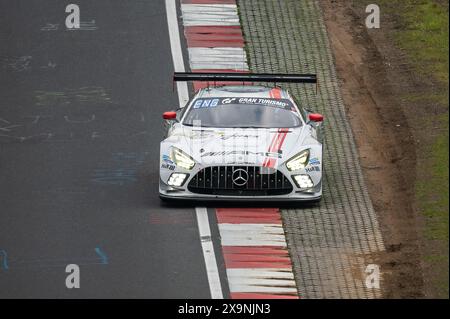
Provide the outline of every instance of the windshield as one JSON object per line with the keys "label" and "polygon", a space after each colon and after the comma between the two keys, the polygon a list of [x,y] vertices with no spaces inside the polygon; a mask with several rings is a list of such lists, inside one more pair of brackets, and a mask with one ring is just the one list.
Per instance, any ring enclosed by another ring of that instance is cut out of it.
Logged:
{"label": "windshield", "polygon": [[286,99],[258,98],[229,98],[218,98],[196,99],[193,103],[183,122],[184,125],[193,126],[231,128],[288,128],[301,126],[302,122],[296,109],[290,100]]}

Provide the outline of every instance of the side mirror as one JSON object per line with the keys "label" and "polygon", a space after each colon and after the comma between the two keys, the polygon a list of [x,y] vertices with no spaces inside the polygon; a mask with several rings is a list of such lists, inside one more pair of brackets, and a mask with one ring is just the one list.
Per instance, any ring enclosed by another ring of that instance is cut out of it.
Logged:
{"label": "side mirror", "polygon": [[173,111],[168,111],[170,112],[164,112],[163,115],[163,119],[168,120],[175,120],[177,116],[177,113]]}
{"label": "side mirror", "polygon": [[315,122],[322,122],[324,119],[323,115],[316,113],[311,113],[313,114],[309,114],[309,120]]}

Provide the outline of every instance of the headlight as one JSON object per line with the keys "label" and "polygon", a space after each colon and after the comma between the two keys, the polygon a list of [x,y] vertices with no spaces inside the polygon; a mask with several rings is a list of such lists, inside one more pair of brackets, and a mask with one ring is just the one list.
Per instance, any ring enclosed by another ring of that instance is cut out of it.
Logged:
{"label": "headlight", "polygon": [[309,175],[294,175],[293,177],[295,182],[300,189],[306,189],[311,188],[315,185],[314,184]]}
{"label": "headlight", "polygon": [[172,147],[171,154],[171,160],[178,166],[185,169],[190,170],[195,166],[195,161],[188,155],[179,149],[175,147]]}
{"label": "headlight", "polygon": [[308,149],[301,152],[286,162],[286,167],[287,167],[289,171],[294,171],[305,168],[307,165],[309,160],[310,150]]}
{"label": "headlight", "polygon": [[168,181],[168,185],[171,186],[179,187],[183,185],[186,179],[189,175],[190,174],[178,173],[172,173]]}

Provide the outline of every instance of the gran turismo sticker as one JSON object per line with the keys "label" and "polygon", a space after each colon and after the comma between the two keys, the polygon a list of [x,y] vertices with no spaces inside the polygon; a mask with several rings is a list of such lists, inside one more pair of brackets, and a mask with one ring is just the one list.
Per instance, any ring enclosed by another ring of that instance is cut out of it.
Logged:
{"label": "gran turismo sticker", "polygon": [[290,100],[285,99],[280,99],[260,98],[240,98],[237,100],[239,105],[240,104],[247,104],[258,105],[271,106],[283,108],[289,108],[290,110],[291,104]]}
{"label": "gran turismo sticker", "polygon": [[285,109],[290,110],[295,110],[295,109],[292,103],[289,99],[260,98],[250,97],[244,97],[240,98],[232,97],[224,97],[222,98],[206,99],[202,98],[198,99],[193,102],[193,109],[214,108],[219,106],[223,106],[232,104],[245,105],[258,105],[263,106],[276,107]]}
{"label": "gran turismo sticker", "polygon": [[222,100],[222,103],[225,104],[230,104],[236,101],[238,99],[236,98],[226,98]]}

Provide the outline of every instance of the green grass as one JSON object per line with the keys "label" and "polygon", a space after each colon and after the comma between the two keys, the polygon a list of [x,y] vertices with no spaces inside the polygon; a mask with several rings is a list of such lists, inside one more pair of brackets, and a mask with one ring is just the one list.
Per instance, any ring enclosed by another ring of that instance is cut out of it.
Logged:
{"label": "green grass", "polygon": [[407,30],[397,35],[401,47],[407,51],[410,57],[414,61],[420,72],[428,73],[435,77],[438,81],[448,83],[449,52],[448,39],[449,35],[448,22],[448,12],[443,6],[431,0],[413,1],[409,1],[401,0],[404,2],[410,2],[411,5],[407,6],[403,16],[404,22],[406,24]]}
{"label": "green grass", "polygon": [[[449,222],[449,169],[448,165],[449,161],[449,135],[447,130],[444,134],[438,137],[435,142],[425,149],[430,155],[430,174],[428,179],[419,181],[417,185],[416,191],[422,213],[425,219],[425,225],[424,234],[426,239],[431,243],[436,245],[432,252],[424,256],[426,265],[434,270],[432,280],[436,297],[445,298],[449,297],[448,272],[449,258],[448,254]],[[441,117],[441,123],[440,127],[448,127],[448,114]]]}
{"label": "green grass", "polygon": [[380,0],[381,15],[385,12],[397,18],[398,24],[394,36],[398,46],[403,49],[411,63],[425,82],[431,81],[434,86],[424,86],[425,90],[410,96],[406,100],[415,101],[423,101],[425,107],[436,104],[440,110],[438,119],[424,120],[424,127],[420,128],[436,136],[434,140],[418,149],[418,159],[427,174],[419,174],[419,179],[416,186],[416,196],[420,211],[425,220],[424,237],[435,250],[424,257],[425,263],[434,270],[432,281],[434,288],[435,297],[448,298],[449,294],[448,278],[449,202],[449,139],[448,94],[449,77],[448,73],[449,65],[449,49],[448,42],[449,32],[448,5],[444,6],[444,2],[437,0]]}
{"label": "green grass", "polygon": [[[448,130],[443,135],[439,136],[434,143],[424,150],[428,152],[430,163],[425,167],[430,168],[428,178],[419,182],[417,186],[417,195],[420,205],[422,213],[426,219],[425,235],[427,239],[445,241],[448,246],[449,224],[449,216],[448,212],[449,202],[449,169],[448,165],[449,161],[449,139]],[[442,125],[448,125],[448,115],[442,117]]]}

